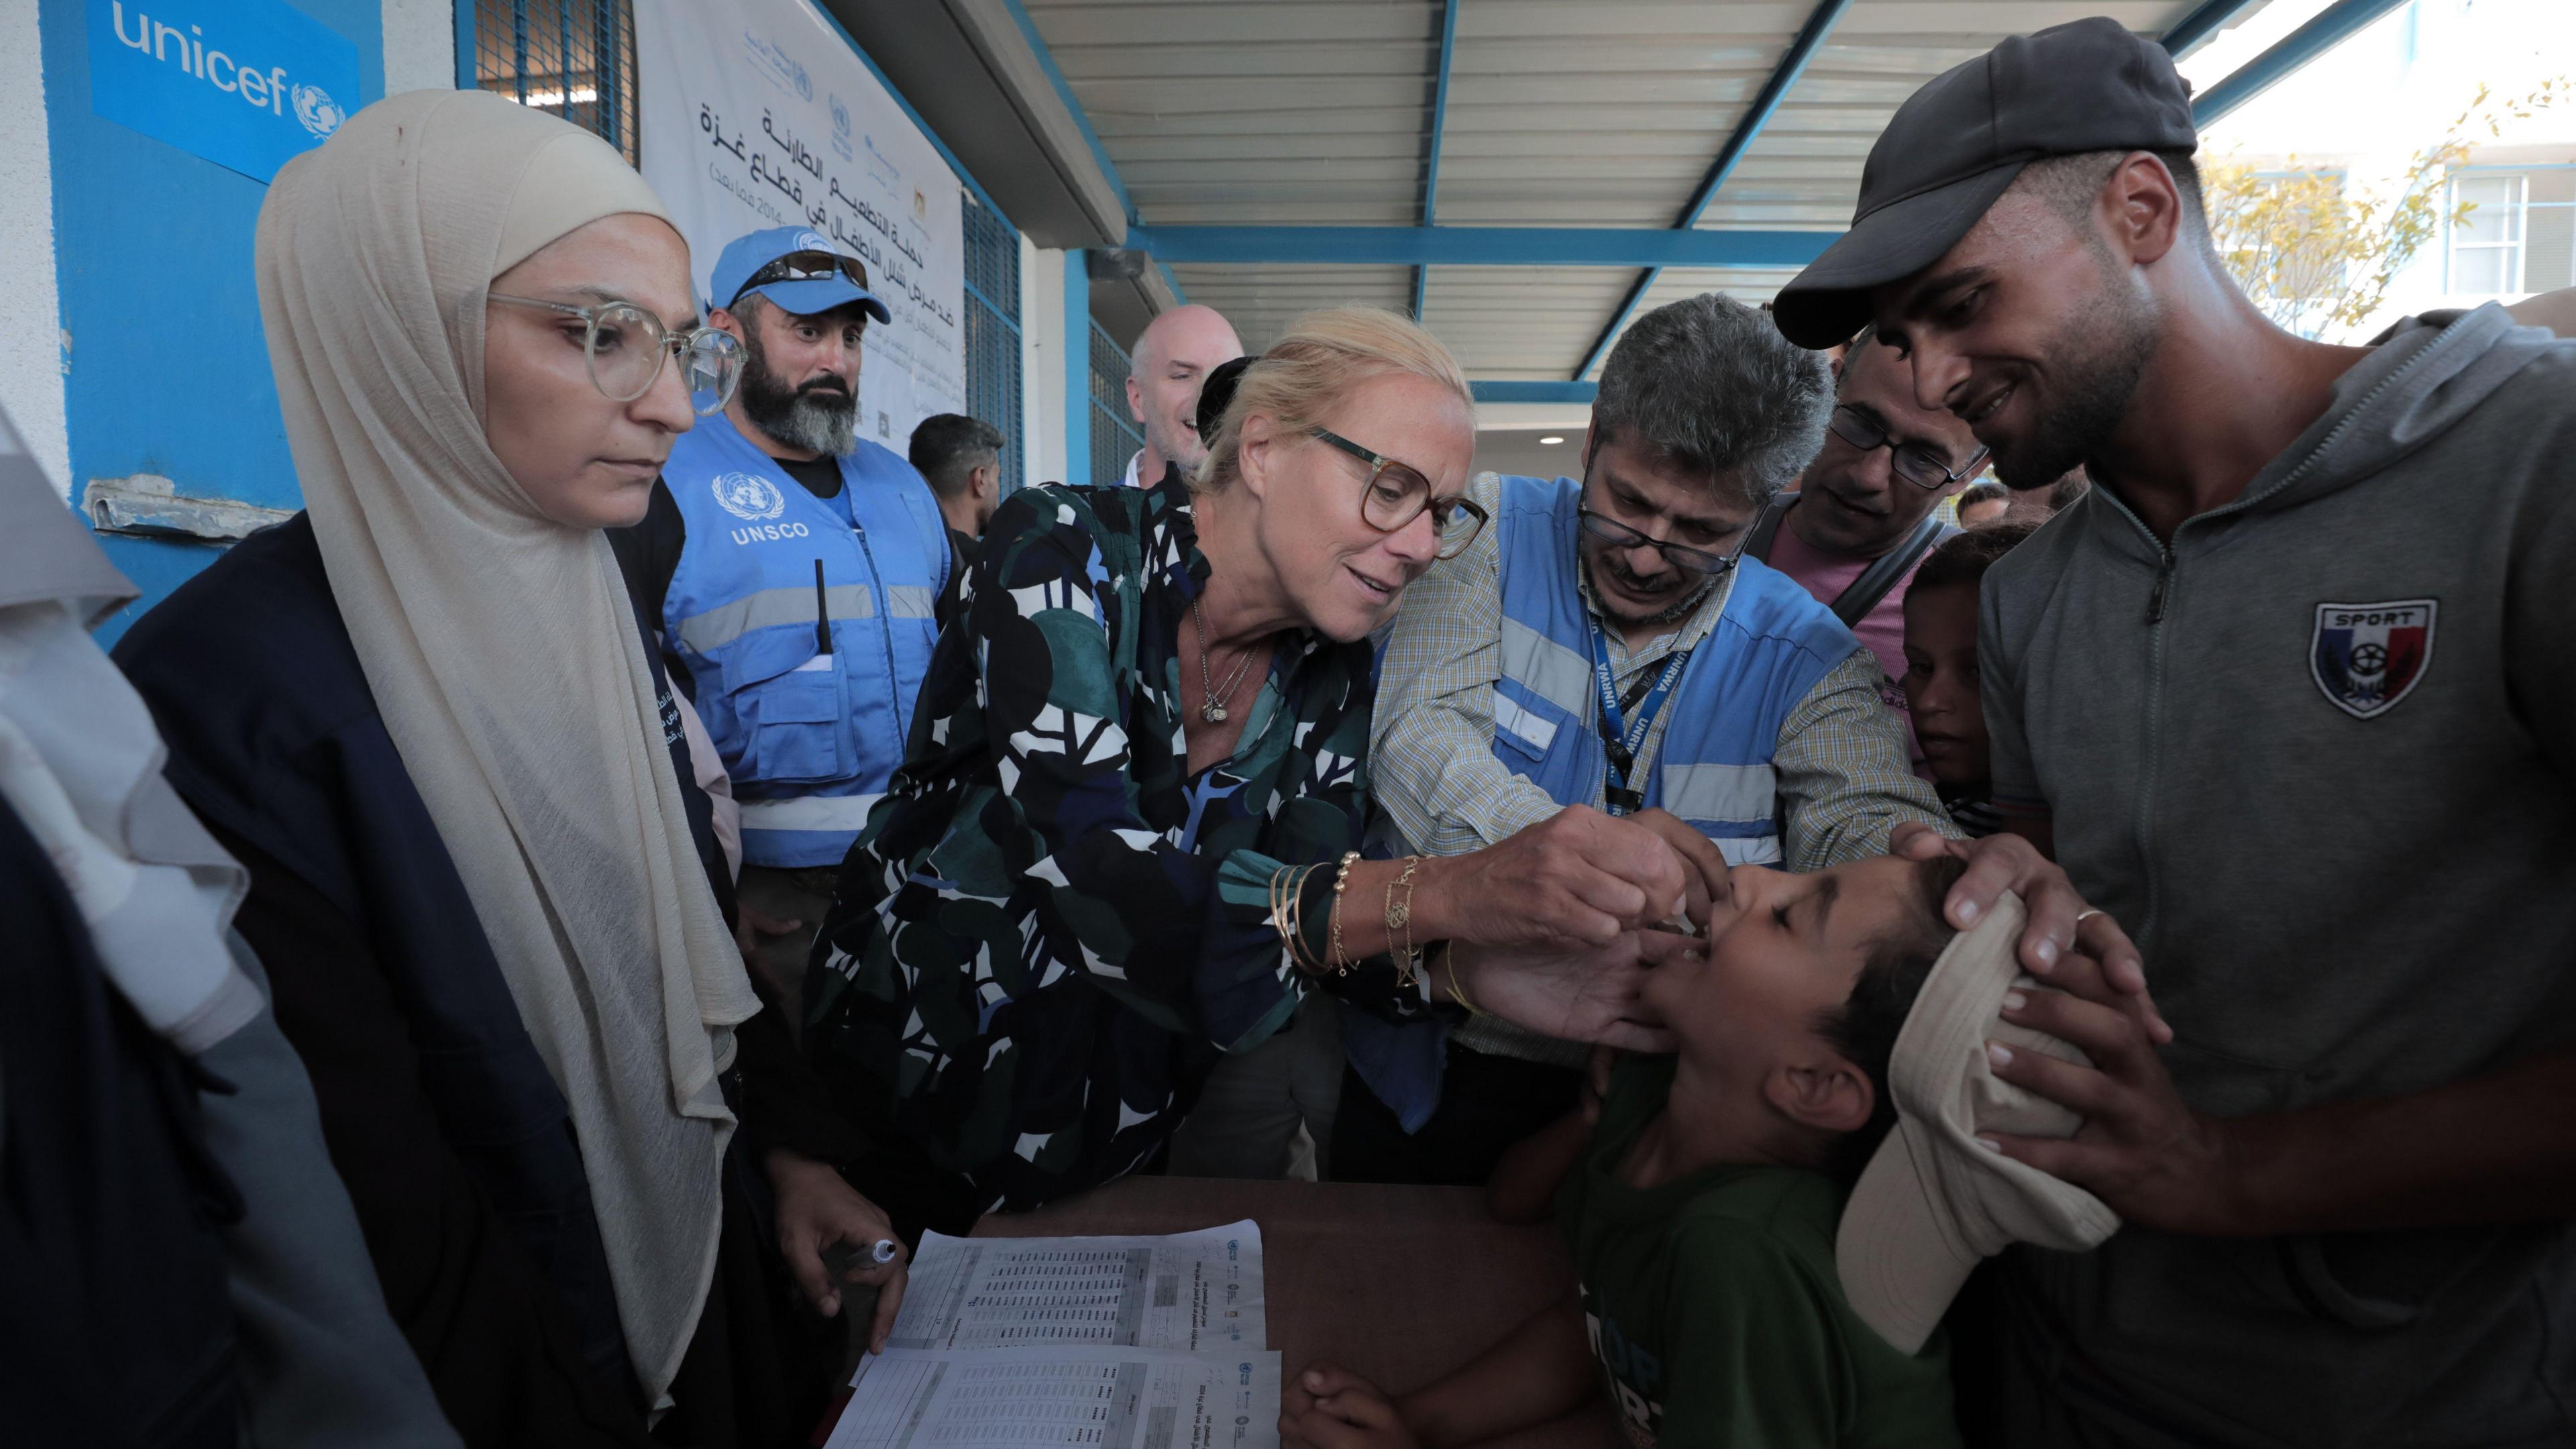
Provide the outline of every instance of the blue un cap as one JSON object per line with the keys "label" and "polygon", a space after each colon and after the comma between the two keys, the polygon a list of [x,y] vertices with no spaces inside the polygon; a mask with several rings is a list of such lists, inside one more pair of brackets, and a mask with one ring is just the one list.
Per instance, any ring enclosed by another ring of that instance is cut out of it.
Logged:
{"label": "blue un cap", "polygon": [[871,292],[864,263],[840,250],[824,235],[808,227],[779,227],[754,232],[732,241],[722,251],[712,272],[710,306],[728,310],[746,293],[757,293],[787,312],[803,317],[823,313],[856,301],[879,322],[891,322],[889,307]]}

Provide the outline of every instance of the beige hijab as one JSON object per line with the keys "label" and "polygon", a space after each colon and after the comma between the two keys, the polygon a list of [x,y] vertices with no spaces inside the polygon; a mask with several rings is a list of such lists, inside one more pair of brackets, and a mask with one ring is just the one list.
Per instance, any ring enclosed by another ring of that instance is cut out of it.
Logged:
{"label": "beige hijab", "polygon": [[621,212],[665,216],[655,195],[609,146],[571,125],[486,93],[416,92],[375,103],[277,175],[262,211],[256,244],[262,314],[293,456],[333,592],[389,731],[472,899],[528,1031],[570,1105],[632,1362],[651,1400],[661,1399],[691,1338],[711,1280],[719,1222],[719,1162],[734,1124],[715,1080],[732,1056],[732,1028],[758,1008],[695,853],[638,630],[605,536],[545,520],[485,442],[485,297],[490,279],[581,224]]}

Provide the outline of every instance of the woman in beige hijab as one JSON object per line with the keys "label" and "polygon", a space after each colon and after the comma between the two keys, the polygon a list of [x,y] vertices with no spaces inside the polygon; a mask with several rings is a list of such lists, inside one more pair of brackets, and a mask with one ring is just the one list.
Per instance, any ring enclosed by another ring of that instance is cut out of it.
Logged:
{"label": "woman in beige hijab", "polygon": [[[698,329],[683,242],[640,177],[595,136],[492,95],[425,91],[381,101],[277,176],[261,216],[257,252],[263,321],[307,513],[238,547],[137,624],[118,655],[171,738],[171,780],[253,874],[239,926],[272,971],[279,1019],[312,1070],[335,1163],[351,1187],[388,1302],[468,1445],[625,1443],[788,1444],[811,1429],[832,1367],[816,1321],[772,1312],[791,1272],[825,1313],[838,1310],[818,1250],[893,1236],[886,1219],[827,1167],[863,1148],[816,1101],[775,1012],[763,1012],[727,929],[728,891],[669,695],[600,530],[639,520],[670,441],[730,392],[731,341]],[[899,1261],[857,1280],[891,1282],[873,1339],[881,1342],[901,1285]]]}

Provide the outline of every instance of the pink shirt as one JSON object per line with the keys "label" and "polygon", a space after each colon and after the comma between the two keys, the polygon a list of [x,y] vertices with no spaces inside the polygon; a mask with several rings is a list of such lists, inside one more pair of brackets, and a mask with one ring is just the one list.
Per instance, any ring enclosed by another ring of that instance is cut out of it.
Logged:
{"label": "pink shirt", "polygon": [[[1826,555],[1805,544],[1785,517],[1773,537],[1768,565],[1798,582],[1819,602],[1830,606],[1875,560]],[[1883,673],[1882,698],[1902,717],[1908,711],[1899,683],[1905,671],[1902,602],[1913,575],[1911,569],[1853,629],[1860,642],[1878,658]],[[1909,721],[1908,740],[1917,774],[1924,773],[1922,753],[1913,740]]]}

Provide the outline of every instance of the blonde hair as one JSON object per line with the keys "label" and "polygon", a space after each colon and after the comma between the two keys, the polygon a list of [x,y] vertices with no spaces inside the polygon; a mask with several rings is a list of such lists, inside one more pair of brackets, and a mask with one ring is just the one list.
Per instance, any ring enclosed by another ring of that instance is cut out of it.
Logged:
{"label": "blonde hair", "polygon": [[1282,434],[1295,442],[1365,383],[1392,374],[1416,375],[1449,389],[1469,408],[1472,427],[1472,391],[1460,365],[1440,340],[1404,315],[1376,307],[1342,306],[1305,313],[1242,374],[1211,443],[1208,456],[1188,480],[1194,493],[1211,494],[1224,491],[1238,477],[1241,421],[1255,411],[1277,418]]}

